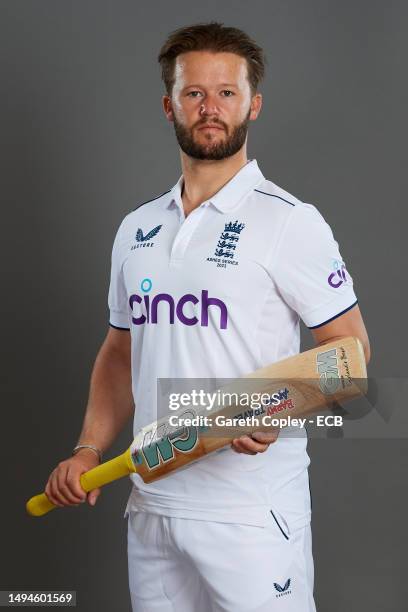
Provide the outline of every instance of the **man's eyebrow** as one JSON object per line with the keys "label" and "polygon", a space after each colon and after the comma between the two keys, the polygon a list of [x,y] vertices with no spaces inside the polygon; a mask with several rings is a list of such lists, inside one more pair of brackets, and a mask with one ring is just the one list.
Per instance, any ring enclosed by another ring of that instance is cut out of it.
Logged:
{"label": "man's eyebrow", "polygon": [[[221,87],[237,87],[237,84],[235,83],[222,83],[218,85]],[[184,87],[183,90],[187,89],[191,87],[195,87],[202,88],[203,86],[199,84],[192,84]]]}

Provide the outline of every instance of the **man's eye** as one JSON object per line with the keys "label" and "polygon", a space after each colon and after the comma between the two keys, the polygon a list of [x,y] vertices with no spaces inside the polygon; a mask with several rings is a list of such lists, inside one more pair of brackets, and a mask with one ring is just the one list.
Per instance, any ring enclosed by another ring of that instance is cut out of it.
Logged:
{"label": "man's eye", "polygon": [[198,94],[201,92],[197,91],[192,91],[187,94],[188,96],[197,97],[196,95],[192,95],[194,94]]}
{"label": "man's eye", "polygon": [[[234,95],[234,94],[235,93],[230,90],[224,90],[223,89],[224,93]],[[228,97],[232,97],[229,95],[225,96]]]}

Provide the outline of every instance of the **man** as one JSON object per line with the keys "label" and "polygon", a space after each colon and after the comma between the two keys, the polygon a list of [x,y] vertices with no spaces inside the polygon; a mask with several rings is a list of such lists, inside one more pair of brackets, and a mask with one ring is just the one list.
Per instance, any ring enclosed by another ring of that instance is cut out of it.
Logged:
{"label": "man", "polygon": [[[248,124],[259,116],[263,96],[256,90],[265,70],[262,50],[243,32],[214,22],[190,26],[173,32],[159,54],[166,91],[162,104],[167,120],[173,123],[180,148],[182,175],[173,188],[136,208],[123,219],[114,240],[109,295],[110,329],[95,362],[85,420],[75,456],[59,464],[50,477],[45,490],[51,501],[60,505],[75,505],[86,499],[93,506],[100,490],[85,494],[78,483],[80,474],[94,466],[134,411],[134,433],[157,418],[157,379],[162,378],[234,378],[299,352],[299,318],[306,323],[318,345],[349,334],[360,337],[369,362],[369,342],[350,277],[329,227],[315,207],[305,204],[264,177],[256,161],[246,159]],[[132,604],[134,611],[263,612],[277,610],[311,612],[315,609],[313,597],[313,563],[311,545],[307,442],[305,430],[289,435],[283,430],[280,435],[260,433],[237,437],[226,451],[212,455],[162,480],[146,485],[136,474],[131,476],[134,484],[127,504],[129,579]]]}

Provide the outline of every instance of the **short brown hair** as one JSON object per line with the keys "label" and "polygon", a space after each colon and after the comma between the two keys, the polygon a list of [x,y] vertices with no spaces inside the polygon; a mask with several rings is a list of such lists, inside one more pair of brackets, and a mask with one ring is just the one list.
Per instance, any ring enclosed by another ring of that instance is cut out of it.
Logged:
{"label": "short brown hair", "polygon": [[171,95],[174,83],[174,68],[177,55],[191,51],[231,52],[245,58],[247,62],[248,77],[252,96],[257,92],[259,82],[263,79],[264,75],[266,59],[264,52],[246,33],[239,29],[232,27],[226,27],[221,23],[212,21],[208,23],[200,23],[180,28],[170,33],[169,37],[163,45],[158,56],[158,60],[162,68],[162,78],[168,95]]}

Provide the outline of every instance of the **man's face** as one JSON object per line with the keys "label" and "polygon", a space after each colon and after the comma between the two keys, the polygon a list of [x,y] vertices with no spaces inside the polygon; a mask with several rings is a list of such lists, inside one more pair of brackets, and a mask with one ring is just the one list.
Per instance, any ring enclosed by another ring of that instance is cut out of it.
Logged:
{"label": "man's face", "polygon": [[246,141],[249,121],[256,118],[261,106],[261,95],[257,94],[251,100],[251,93],[247,75],[247,64],[245,59],[233,53],[225,52],[194,51],[179,55],[176,60],[174,76],[175,80],[171,98],[164,96],[163,100],[165,111],[169,119],[174,122],[175,133],[180,147],[185,154],[195,159],[208,160],[220,160],[232,156],[240,150]]}

